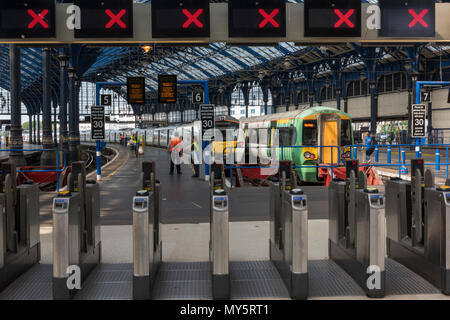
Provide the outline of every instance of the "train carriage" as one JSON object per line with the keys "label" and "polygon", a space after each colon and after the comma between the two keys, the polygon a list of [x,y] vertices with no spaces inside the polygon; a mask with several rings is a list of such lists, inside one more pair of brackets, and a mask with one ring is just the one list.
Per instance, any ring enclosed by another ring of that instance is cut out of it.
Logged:
{"label": "train carriage", "polygon": [[237,158],[242,160],[241,156],[246,156],[246,160],[258,159],[258,149],[262,149],[266,157],[270,159],[273,149],[277,154],[277,160],[290,160],[297,166],[302,166],[296,169],[300,181],[318,183],[323,181],[318,166],[338,165],[343,157],[351,157],[349,149],[344,147],[353,144],[353,135],[351,117],[347,114],[332,107],[313,107],[313,108],[244,119],[240,120],[240,128],[244,134],[238,138]]}

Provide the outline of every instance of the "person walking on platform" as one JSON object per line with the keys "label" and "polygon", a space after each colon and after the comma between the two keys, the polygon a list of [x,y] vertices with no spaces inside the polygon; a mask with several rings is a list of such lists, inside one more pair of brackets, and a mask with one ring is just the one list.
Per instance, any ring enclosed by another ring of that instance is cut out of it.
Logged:
{"label": "person walking on platform", "polygon": [[375,135],[372,133],[367,133],[365,140],[366,150],[366,161],[370,161],[370,158],[373,153],[375,149],[374,144],[375,146]]}
{"label": "person walking on platform", "polygon": [[194,170],[194,175],[191,177],[195,178],[198,178],[199,176],[199,171],[200,155],[199,153],[200,149],[196,139],[194,136],[191,146],[191,162],[193,166]]}
{"label": "person walking on platform", "polygon": [[139,148],[140,140],[139,142],[139,137],[136,133],[134,142],[135,148],[135,155],[137,159],[139,155]]}
{"label": "person walking on platform", "polygon": [[[171,138],[168,147],[168,151],[170,158],[170,175],[174,174],[173,173],[175,164],[174,163],[171,156],[172,152],[175,151],[181,154],[181,150],[179,146],[181,142],[182,141],[177,132],[175,132],[174,137]],[[180,163],[177,163],[176,166],[177,170],[177,174],[182,174],[181,169],[181,159],[179,159]]]}

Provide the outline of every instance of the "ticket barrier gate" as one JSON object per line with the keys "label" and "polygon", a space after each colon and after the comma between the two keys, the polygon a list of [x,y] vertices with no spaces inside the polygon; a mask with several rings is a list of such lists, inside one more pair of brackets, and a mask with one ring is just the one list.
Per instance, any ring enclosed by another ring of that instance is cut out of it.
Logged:
{"label": "ticket barrier gate", "polygon": [[142,171],[140,181],[140,190],[133,199],[133,261],[134,265],[133,270],[133,299],[138,300],[146,300],[151,299],[154,284],[162,259],[162,244],[160,236],[160,205],[161,199],[160,182],[155,179],[156,168],[154,162],[144,161],[142,164]]}
{"label": "ticket barrier gate", "polygon": [[[385,202],[384,195],[374,188],[367,188],[367,179],[365,174],[359,171],[359,163],[355,160],[350,160],[346,162],[347,172],[347,177],[345,181],[336,179],[331,182],[329,188],[329,257],[334,261],[350,275],[366,293],[370,297],[376,298],[385,296]],[[358,180],[355,176],[358,171]]]}
{"label": "ticket barrier gate", "polygon": [[424,175],[424,164],[423,159],[412,159],[411,164],[411,182],[398,179],[391,179],[386,185],[387,253],[389,257],[399,262],[421,276],[441,290],[445,295],[450,295],[450,186],[435,187],[433,172],[427,170]]}
{"label": "ticket barrier gate", "polygon": [[68,191],[61,192],[53,201],[53,282],[52,287],[54,300],[64,300],[72,298],[80,287],[76,283],[81,284],[101,261],[100,207],[100,189],[96,181],[86,181],[85,162],[73,162],[72,171],[68,177]]}
{"label": "ticket barrier gate", "polygon": [[2,173],[0,183],[0,291],[6,288],[9,284],[35,264],[40,262],[40,231],[39,218],[40,213],[39,200],[39,186],[31,181],[25,181],[22,185],[16,186],[16,165],[9,163],[3,163],[1,166]]}
{"label": "ticket barrier gate", "polygon": [[291,163],[283,161],[280,164],[280,179],[273,177],[269,183],[270,193],[270,259],[276,267],[290,293],[291,298],[296,299],[306,299],[308,295],[308,220],[307,197],[302,190],[297,188],[296,176]]}
{"label": "ticket barrier gate", "polygon": [[210,229],[209,256],[212,272],[212,293],[213,299],[229,299],[231,295],[230,290],[229,253],[229,201],[225,183],[225,174],[222,166],[215,164],[211,166],[210,185],[211,196],[210,217]]}

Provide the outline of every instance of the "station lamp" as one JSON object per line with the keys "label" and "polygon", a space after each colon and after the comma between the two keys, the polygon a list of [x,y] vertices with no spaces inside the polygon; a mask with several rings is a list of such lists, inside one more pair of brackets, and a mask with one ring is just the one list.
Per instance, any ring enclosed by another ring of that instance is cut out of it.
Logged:
{"label": "station lamp", "polygon": [[141,47],[146,54],[148,54],[153,48],[153,46],[149,45],[145,45],[141,46]]}

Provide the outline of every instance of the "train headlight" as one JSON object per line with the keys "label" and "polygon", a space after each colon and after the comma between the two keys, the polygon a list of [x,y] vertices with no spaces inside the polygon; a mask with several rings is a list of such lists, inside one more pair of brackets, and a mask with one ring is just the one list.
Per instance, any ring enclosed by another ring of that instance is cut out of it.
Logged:
{"label": "train headlight", "polygon": [[352,152],[348,151],[344,153],[344,158],[351,158],[351,153]]}
{"label": "train headlight", "polygon": [[309,152],[305,152],[303,155],[305,159],[310,159],[311,155],[311,153]]}

